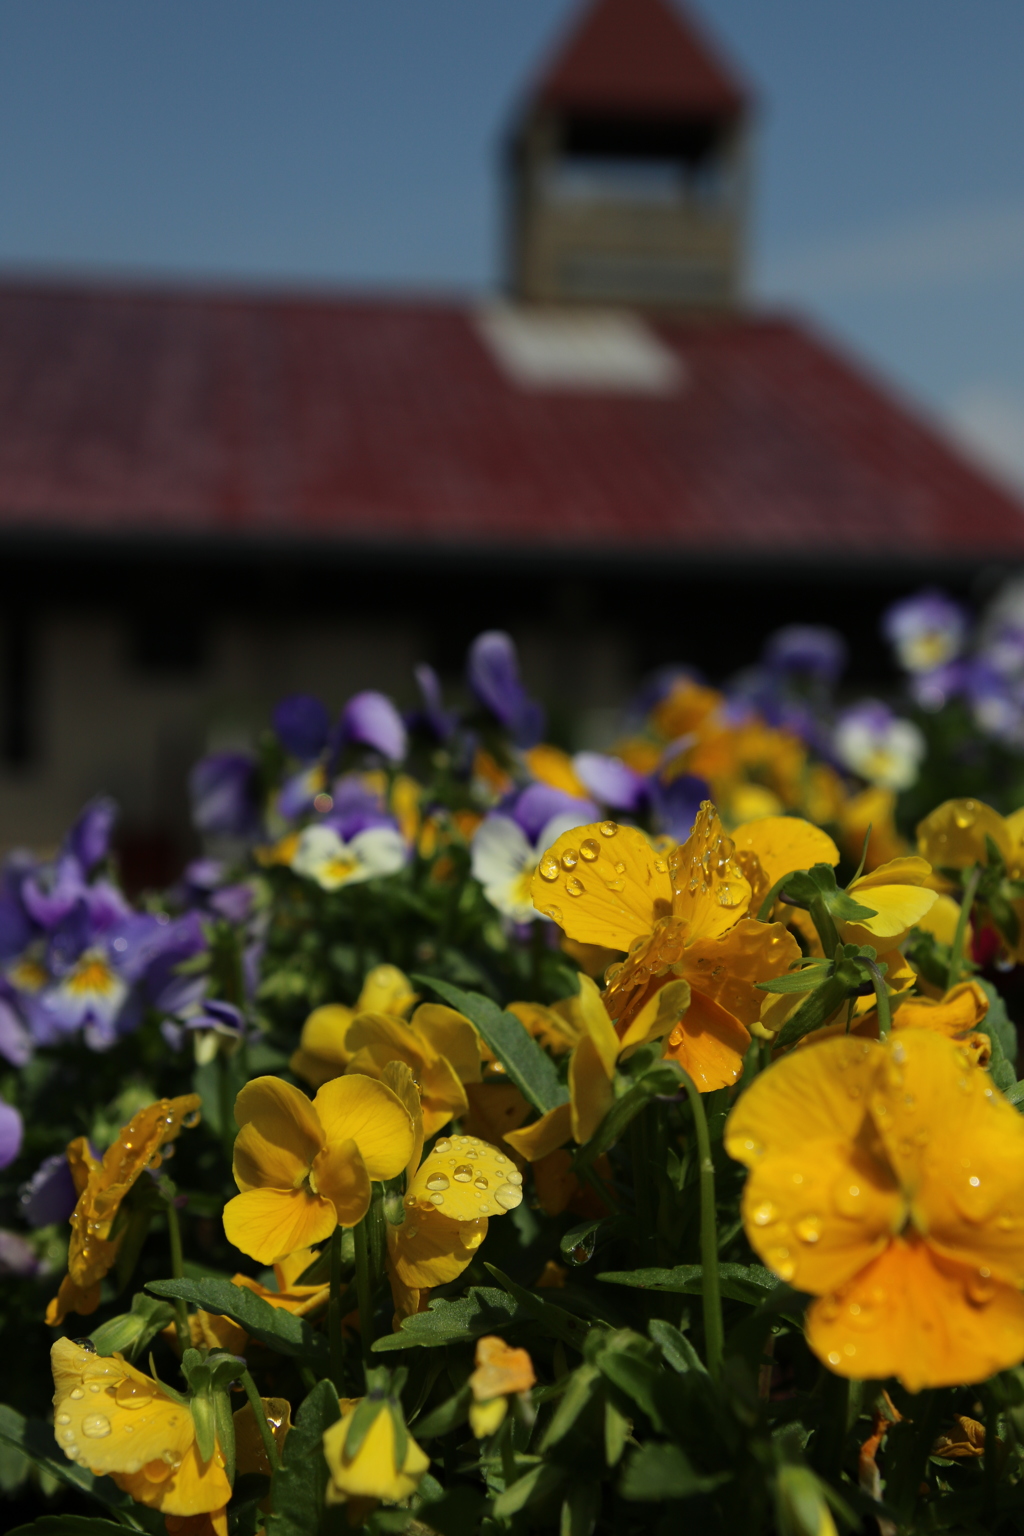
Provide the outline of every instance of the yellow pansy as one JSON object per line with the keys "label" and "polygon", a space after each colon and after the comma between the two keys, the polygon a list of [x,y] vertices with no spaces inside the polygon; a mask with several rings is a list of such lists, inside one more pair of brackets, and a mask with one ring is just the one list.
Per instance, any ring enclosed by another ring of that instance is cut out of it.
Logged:
{"label": "yellow pansy", "polygon": [[861,905],[874,910],[874,916],[853,920],[836,920],[836,927],[840,937],[845,943],[874,946],[877,950],[893,950],[901,944],[911,930],[934,906],[938,893],[927,884],[932,874],[932,866],[924,859],[911,854],[888,862],[852,881],[848,888],[848,895]]}
{"label": "yellow pansy", "polygon": [[439,1138],[410,1181],[404,1201],[405,1219],[401,1224],[387,1227],[388,1267],[398,1317],[420,1309],[422,1292],[455,1279],[464,1271],[487,1234],[489,1219],[515,1209],[522,1202],[522,1176],[510,1158],[491,1145],[465,1134]]}
{"label": "yellow pansy", "polygon": [[748,1025],[759,1017],[762,996],[754,984],[785,973],[799,958],[799,946],[781,923],[763,924],[746,917],[752,890],[712,804],[704,802],[689,840],[665,854],[657,853],[640,831],[608,821],[582,827],[560,837],[541,859],[530,889],[536,906],[575,939],[628,951],[625,962],[606,971],[605,1005],[621,1036],[658,990],[673,978],[686,978],[692,989],[689,1012],[669,1039],[666,1054],[677,1057],[703,1092],[729,1085],[737,1080],[749,1042]]}
{"label": "yellow pansy", "polygon": [[57,1327],[69,1311],[85,1315],[95,1311],[100,1301],[100,1282],[115,1263],[124,1232],[114,1230],[122,1201],[145,1169],[159,1166],[162,1149],[174,1141],[183,1127],[198,1123],[200,1099],[195,1094],[159,1100],[138,1112],[123,1129],[100,1161],[93,1157],[86,1138],[75,1138],[66,1151],[78,1199],[70,1220],[72,1230],[68,1255],[68,1273],[47,1309],[46,1322]]}
{"label": "yellow pansy", "polygon": [[539,744],[524,753],[524,762],[531,775],[537,780],[565,793],[584,799],[589,798],[589,792],[576,773],[572,759],[566,752],[548,744]]}
{"label": "yellow pansy", "polygon": [[429,1459],[414,1439],[408,1434],[404,1455],[398,1463],[398,1447],[393,1417],[386,1405],[378,1412],[358,1449],[350,1455],[347,1448],[349,1431],[361,1399],[343,1407],[342,1417],[323,1433],[323,1451],[331,1476],[326,1490],[328,1505],[353,1500],[380,1500],[398,1502],[411,1496],[429,1465]]}
{"label": "yellow pansy", "polygon": [[583,1034],[570,1055],[568,1078],[570,1101],[553,1109],[524,1129],[507,1133],[505,1139],[512,1148],[530,1162],[538,1162],[571,1138],[581,1145],[592,1137],[614,1101],[613,1085],[617,1060],[642,1045],[671,1033],[690,1005],[690,988],[686,981],[677,980],[655,992],[620,1039],[594,981],[581,975],[577,1007]]}
{"label": "yellow pansy", "polygon": [[389,1062],[402,1061],[408,1065],[419,1087],[426,1137],[432,1136],[455,1116],[464,1114],[469,1107],[464,1084],[481,1081],[481,1059],[479,1037],[471,1022],[456,1011],[440,1004],[422,1003],[408,1023],[383,1013],[361,1013],[354,1018],[345,1037],[350,1059],[346,1070],[379,1077]]}
{"label": "yellow pansy", "polygon": [[945,801],[918,824],[917,831],[917,846],[922,856],[941,869],[961,869],[988,862],[986,838],[990,838],[1006,862],[1011,863],[1015,841],[1006,820],[995,810],[980,800],[963,798]]}
{"label": "yellow pansy", "polygon": [[[63,1337],[51,1347],[51,1363],[54,1381],[54,1435],[65,1455],[97,1476],[108,1475],[132,1498],[173,1518],[223,1514],[233,1491],[225,1471],[225,1459],[216,1441],[210,1458],[204,1462],[197,1443],[195,1425],[187,1404],[170,1397],[160,1384],[126,1362],[119,1354],[100,1356]],[[213,1526],[226,1533],[226,1520]]]}
{"label": "yellow pansy", "polygon": [[1024,1351],[1024,1121],[959,1045],[932,1031],[908,1028],[880,1044],[843,1036],[783,1057],[757,1078],[734,1107],[726,1126],[725,1148],[750,1169],[742,1204],[745,1229],[755,1252],[782,1278],[817,1297],[807,1313],[806,1335],[813,1351],[839,1375],[878,1380],[895,1374],[909,1390],[979,1381],[1020,1361]]}
{"label": "yellow pansy", "polygon": [[839,830],[845,853],[850,860],[860,862],[866,836],[868,840],[865,868],[870,871],[909,852],[906,840],[898,833],[895,822],[896,792],[872,784],[849,799],[843,807],[839,819]]}
{"label": "yellow pansy", "polygon": [[469,1378],[472,1400],[469,1411],[470,1424],[475,1436],[481,1438],[495,1433],[506,1416],[509,1395],[527,1393],[537,1381],[531,1359],[526,1350],[510,1348],[499,1336],[484,1336],[477,1340],[475,1352],[475,1368]]}
{"label": "yellow pansy", "polygon": [[235,1116],[240,1128],[234,1144],[233,1173],[241,1193],[224,1207],[224,1228],[229,1241],[258,1262],[270,1263],[329,1238],[337,1225],[352,1227],[365,1215],[370,1203],[370,1181],[394,1178],[407,1164],[413,1143],[413,1127],[407,1110],[391,1090],[371,1078],[353,1075],[335,1079],[321,1088],[312,1102],[296,1088],[274,1077],[259,1077],[243,1087],[236,1100]]}
{"label": "yellow pansy", "polygon": [[378,1012],[403,1017],[418,999],[408,979],[400,969],[391,965],[379,965],[367,973],[361,993],[353,1009],[341,1004],[326,1004],[312,1011],[304,1024],[299,1047],[290,1060],[291,1071],[315,1088],[343,1073],[351,1055],[345,1045],[345,1035],[354,1017],[361,1012]]}

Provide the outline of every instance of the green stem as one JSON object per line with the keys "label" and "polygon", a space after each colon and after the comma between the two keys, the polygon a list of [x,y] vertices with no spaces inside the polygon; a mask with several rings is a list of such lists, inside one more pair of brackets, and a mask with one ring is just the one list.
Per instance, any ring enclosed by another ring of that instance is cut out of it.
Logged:
{"label": "green stem", "polygon": [[826,956],[834,956],[839,943],[838,935],[833,919],[822,897],[814,897],[810,902],[808,908]]}
{"label": "green stem", "polygon": [[954,987],[959,982],[963,961],[967,930],[982,869],[976,865],[968,877],[964,887],[962,902],[951,952],[947,981],[947,989]]}
{"label": "green stem", "polygon": [[355,1275],[364,1363],[369,1362],[373,1338],[372,1309],[372,1296],[373,1292],[370,1244],[370,1235],[367,1229],[367,1216],[353,1228],[355,1255]]}
{"label": "green stem", "polygon": [[[177,1209],[172,1200],[168,1200],[166,1208],[172,1279],[184,1279],[183,1254],[179,1219]],[[174,1303],[176,1333],[181,1354],[192,1345],[186,1304],[183,1298],[176,1298]]]}
{"label": "green stem", "polygon": [[759,921],[768,922],[773,908],[780,895],[786,882],[793,875],[791,870],[777,880],[763,900],[758,911],[757,917]]}
{"label": "green stem", "polygon": [[262,1400],[249,1371],[245,1369],[241,1376],[241,1381],[259,1431],[272,1475],[278,1470],[279,1464],[278,1448],[267,1420]]}
{"label": "green stem", "polygon": [[700,1243],[702,1270],[702,1290],[705,1343],[708,1371],[714,1381],[720,1376],[724,1346],[724,1331],[720,1288],[714,1169],[706,1117],[700,1093],[692,1080],[684,1070],[682,1077],[693,1115],[700,1163]]}
{"label": "green stem", "polygon": [[884,978],[878,965],[874,962],[867,961],[870,972],[875,993],[879,1025],[879,1037],[882,1041],[888,1038],[891,1028],[891,1013],[889,996]]}
{"label": "green stem", "polygon": [[338,1394],[344,1396],[344,1349],[341,1324],[341,1259],[342,1229],[339,1225],[331,1236],[329,1249],[330,1271],[328,1313],[328,1326],[331,1376]]}

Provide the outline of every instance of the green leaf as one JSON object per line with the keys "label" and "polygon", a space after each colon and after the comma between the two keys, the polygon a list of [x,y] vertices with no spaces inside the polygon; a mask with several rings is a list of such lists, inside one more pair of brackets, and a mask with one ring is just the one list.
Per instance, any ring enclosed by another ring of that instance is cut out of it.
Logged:
{"label": "green leaf", "polygon": [[822,960],[800,969],[770,980],[754,983],[758,989],[775,994],[789,994],[811,991],[820,984],[824,973],[830,969],[831,962]]}
{"label": "green leaf", "polygon": [[996,1087],[1005,1092],[1012,1091],[1016,1084],[1017,1031],[1009,1018],[1003,998],[990,982],[978,981],[989,1000],[989,1008],[985,1018],[977,1025],[978,1032],[987,1036],[991,1043],[992,1053],[988,1069]]}
{"label": "green leaf", "polygon": [[29,1524],[18,1525],[9,1532],[9,1536],[109,1536],[114,1531],[124,1536],[126,1525],[99,1517],[58,1514],[41,1516]]}
{"label": "green leaf", "polygon": [[598,1369],[617,1388],[640,1407],[658,1431],[664,1433],[669,1432],[657,1402],[659,1383],[664,1373],[661,1368],[650,1360],[627,1350],[608,1350],[598,1357]]}
{"label": "green leaf", "polygon": [[563,1484],[566,1475],[563,1469],[551,1465],[541,1464],[532,1468],[505,1489],[494,1502],[493,1513],[496,1519],[507,1518],[534,1501],[539,1501],[554,1494]]}
{"label": "green leaf", "polygon": [[139,1292],[133,1296],[130,1312],[113,1317],[89,1334],[98,1354],[108,1355],[116,1351],[123,1353],[133,1363],[154,1337],[174,1319],[174,1311],[170,1305]]}
{"label": "green leaf", "polygon": [[664,1357],[674,1370],[682,1374],[691,1371],[697,1371],[706,1374],[706,1367],[690,1340],[678,1329],[663,1319],[651,1319],[648,1329],[651,1338],[660,1348]]}
{"label": "green leaf", "polygon": [[412,980],[435,991],[451,1006],[470,1020],[526,1099],[542,1114],[568,1101],[568,1093],[551,1060],[515,1016],[502,1010],[490,999],[479,993],[465,991],[437,978],[414,974]]}
{"label": "green leaf", "polygon": [[652,1442],[638,1448],[627,1464],[619,1488],[625,1499],[649,1502],[672,1499],[683,1499],[710,1492],[728,1480],[731,1474],[723,1473],[710,1476],[698,1474],[683,1451],[675,1445]]}
{"label": "green leaf", "polygon": [[1005,1089],[1005,1096],[1010,1104],[1019,1108],[1024,1104],[1024,1079]]}
{"label": "green leaf", "polygon": [[440,1498],[423,1501],[420,1511],[431,1531],[436,1531],[441,1536],[477,1536],[482,1526],[482,1517],[485,1500],[484,1495],[477,1489],[461,1484],[444,1492]]}
{"label": "green leaf", "polygon": [[272,1511],[265,1523],[266,1536],[313,1536],[319,1531],[329,1473],[323,1453],[322,1440],[324,1431],[340,1417],[336,1390],[330,1380],[321,1380],[310,1392],[299,1408],[295,1422],[285,1442],[279,1468],[272,1481]]}
{"label": "green leaf", "polygon": [[611,1400],[607,1399],[605,1403],[605,1418],[604,1427],[605,1455],[608,1466],[613,1468],[618,1463],[631,1433],[632,1426],[630,1421]]}
{"label": "green leaf", "polygon": [[132,1501],[106,1478],[96,1478],[86,1469],[70,1461],[60,1453],[55,1441],[52,1426],[39,1420],[27,1419],[10,1406],[0,1403],[0,1440],[25,1454],[38,1469],[80,1493],[88,1495],[109,1507],[131,1506]]}
{"label": "green leaf", "polygon": [[591,1139],[577,1149],[573,1163],[575,1169],[587,1168],[601,1155],[617,1142],[633,1119],[651,1099],[658,1095],[671,1094],[681,1090],[682,1073],[674,1061],[661,1061],[642,1076],[637,1083],[613,1104]]}
{"label": "green leaf", "polygon": [[388,1352],[404,1348],[419,1347],[434,1348],[453,1343],[469,1342],[486,1334],[497,1332],[514,1324],[532,1320],[532,1314],[522,1307],[504,1290],[472,1286],[464,1297],[452,1300],[437,1297],[428,1304],[428,1310],[403,1319],[399,1331],[377,1339],[372,1347],[374,1353]]}
{"label": "green leaf", "polygon": [[583,1365],[572,1373],[538,1449],[543,1453],[559,1443],[571,1429],[581,1414],[593,1399],[600,1380],[600,1373],[593,1365]]}
{"label": "green leaf", "polygon": [[441,1403],[420,1419],[414,1421],[413,1430],[417,1441],[445,1434],[466,1421],[472,1395],[468,1382],[456,1393]]}
{"label": "green leaf", "polygon": [[326,1370],[328,1363],[328,1349],[325,1339],[315,1332],[306,1319],[297,1317],[283,1308],[276,1308],[253,1292],[223,1280],[172,1280],[149,1281],[146,1289],[161,1297],[179,1298],[209,1312],[227,1316],[244,1328],[251,1336],[282,1354],[300,1357]]}
{"label": "green leaf", "polygon": [[[672,1268],[649,1268],[620,1272],[607,1272],[597,1275],[598,1280],[640,1289],[685,1294],[700,1294],[702,1289],[702,1265],[685,1265]],[[756,1265],[751,1266],[723,1263],[718,1266],[722,1297],[750,1304],[757,1305],[779,1284],[778,1278],[767,1269]]]}
{"label": "green leaf", "polygon": [[585,1322],[562,1308],[544,1300],[533,1292],[513,1281],[494,1265],[485,1262],[485,1268],[541,1326],[546,1333],[565,1342],[582,1351],[586,1339],[592,1328],[604,1326]]}

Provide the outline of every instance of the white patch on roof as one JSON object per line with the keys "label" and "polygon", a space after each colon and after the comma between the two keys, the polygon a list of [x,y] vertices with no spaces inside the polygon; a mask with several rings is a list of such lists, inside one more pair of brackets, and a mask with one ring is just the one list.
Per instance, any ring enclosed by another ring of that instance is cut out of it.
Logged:
{"label": "white patch on roof", "polygon": [[497,303],[477,312],[477,330],[506,378],[523,389],[661,395],[675,394],[685,384],[685,368],[680,358],[664,344],[640,317],[620,312],[521,308]]}

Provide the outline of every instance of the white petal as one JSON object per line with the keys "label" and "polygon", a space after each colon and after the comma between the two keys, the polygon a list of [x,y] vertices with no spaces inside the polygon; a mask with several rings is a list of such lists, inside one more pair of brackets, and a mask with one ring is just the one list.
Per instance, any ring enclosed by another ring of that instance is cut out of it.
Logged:
{"label": "white petal", "polygon": [[366,829],[353,837],[348,846],[350,851],[359,861],[363,872],[353,875],[352,880],[363,880],[396,872],[404,866],[407,858],[407,849],[404,839],[396,829],[388,827],[375,827]]}

